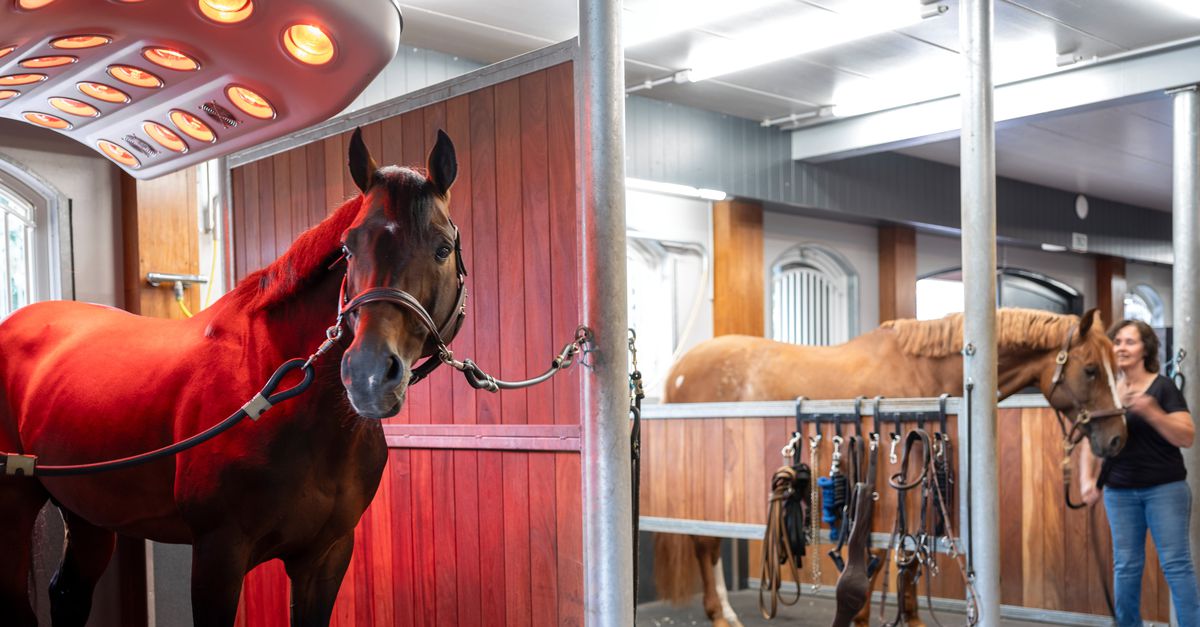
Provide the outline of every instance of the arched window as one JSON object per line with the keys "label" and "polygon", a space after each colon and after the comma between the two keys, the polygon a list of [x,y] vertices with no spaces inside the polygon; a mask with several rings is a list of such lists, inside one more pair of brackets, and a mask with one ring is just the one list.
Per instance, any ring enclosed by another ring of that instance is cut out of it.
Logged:
{"label": "arched window", "polygon": [[[1083,313],[1083,297],[1077,290],[1062,282],[1042,274],[1018,268],[1001,267],[997,269],[997,307],[1017,307],[1049,311],[1057,313],[1078,315]],[[964,296],[961,271],[958,267],[921,276],[917,282],[917,318],[922,319],[936,319],[951,313],[963,312]]]}
{"label": "arched window", "polygon": [[5,316],[33,301],[35,264],[33,235],[36,225],[33,205],[8,187],[0,184],[0,267],[0,276],[3,282],[3,301],[0,305],[0,317]]}
{"label": "arched window", "polygon": [[786,251],[772,264],[771,283],[771,338],[780,341],[809,345],[830,345],[842,343],[857,335],[859,289],[857,272],[845,258],[834,250],[816,244],[801,244]]}
{"label": "arched window", "polygon": [[46,181],[19,164],[0,155],[0,319],[17,309],[36,301],[61,298],[64,290],[71,294],[71,261],[63,258],[63,251],[71,250],[66,198]]}
{"label": "arched window", "polygon": [[1129,319],[1134,319],[1143,321],[1155,328],[1160,328],[1164,326],[1164,306],[1162,298],[1153,287],[1145,284],[1138,284],[1131,292],[1126,294],[1124,300],[1124,318]]}

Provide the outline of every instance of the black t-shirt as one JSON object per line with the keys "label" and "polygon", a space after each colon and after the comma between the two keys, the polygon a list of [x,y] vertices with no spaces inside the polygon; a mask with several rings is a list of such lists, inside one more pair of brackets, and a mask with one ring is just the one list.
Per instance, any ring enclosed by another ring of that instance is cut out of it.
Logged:
{"label": "black t-shirt", "polygon": [[[1167,441],[1139,414],[1131,412],[1127,414],[1128,438],[1127,443],[1118,455],[1105,461],[1102,473],[1105,486],[1117,488],[1144,488],[1184,480],[1186,472],[1180,449]],[[1145,392],[1155,399],[1163,410],[1168,413],[1188,410],[1184,397],[1171,381],[1159,374]]]}

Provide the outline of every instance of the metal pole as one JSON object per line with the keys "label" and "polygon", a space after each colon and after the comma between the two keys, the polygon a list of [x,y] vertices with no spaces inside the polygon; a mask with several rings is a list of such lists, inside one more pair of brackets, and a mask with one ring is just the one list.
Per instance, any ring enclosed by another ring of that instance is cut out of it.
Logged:
{"label": "metal pole", "polygon": [[590,355],[591,368],[585,376],[582,451],[585,599],[586,624],[590,626],[625,627],[632,624],[634,611],[632,537],[631,467],[627,347],[627,318],[624,161],[624,66],[620,32],[621,0],[580,0],[580,53],[575,67],[578,123],[580,190],[583,212],[583,228],[580,239],[584,259],[583,292],[586,323],[596,332],[596,351]]}
{"label": "metal pole", "polygon": [[962,261],[965,303],[964,330],[964,387],[970,387],[970,423],[963,444],[970,452],[968,461],[971,489],[967,496],[971,526],[968,546],[976,577],[981,627],[997,627],[1000,623],[1000,580],[998,494],[998,457],[996,413],[997,367],[996,343],[995,150],[991,48],[993,24],[993,0],[964,0],[960,4],[960,43],[965,63],[965,80],[962,94],[961,179]]}
{"label": "metal pole", "polygon": [[[1200,373],[1197,369],[1196,327],[1199,298],[1194,284],[1200,256],[1200,229],[1197,222],[1200,209],[1200,187],[1197,180],[1197,169],[1200,165],[1200,145],[1197,140],[1200,129],[1200,96],[1195,85],[1174,92],[1173,147],[1173,239],[1174,257],[1172,291],[1174,301],[1173,322],[1174,335],[1171,359],[1178,357],[1180,349],[1186,352],[1179,368],[1188,378],[1182,392],[1194,416],[1200,409]],[[1194,502],[1200,491],[1200,446],[1181,450],[1189,473],[1187,479]],[[1194,564],[1200,565],[1197,556],[1200,549],[1200,516],[1193,515],[1191,519],[1190,540]]]}

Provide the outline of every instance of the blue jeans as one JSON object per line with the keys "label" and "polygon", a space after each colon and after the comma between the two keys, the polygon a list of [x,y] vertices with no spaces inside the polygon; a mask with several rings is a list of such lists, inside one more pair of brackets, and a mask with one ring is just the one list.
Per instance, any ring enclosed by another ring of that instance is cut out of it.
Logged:
{"label": "blue jeans", "polygon": [[1103,494],[1113,542],[1114,564],[1114,595],[1117,623],[1120,627],[1141,627],[1140,604],[1145,553],[1145,537],[1148,528],[1151,533],[1165,577],[1171,591],[1180,627],[1200,627],[1200,594],[1189,550],[1189,527],[1191,497],[1187,482],[1180,481],[1146,488],[1106,488]]}

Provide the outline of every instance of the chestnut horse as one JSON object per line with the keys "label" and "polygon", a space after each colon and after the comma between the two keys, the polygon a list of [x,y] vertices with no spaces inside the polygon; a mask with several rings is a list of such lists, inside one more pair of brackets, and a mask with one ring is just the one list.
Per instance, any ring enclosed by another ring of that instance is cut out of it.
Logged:
{"label": "chestnut horse", "polygon": [[[425,171],[394,167],[377,168],[357,131],[349,146],[349,169],[361,193],[297,239],[278,261],[250,276],[208,309],[187,320],[148,319],[110,308],[73,302],[45,302],[22,308],[0,324],[0,451],[38,455],[38,463],[64,465],[119,458],[166,446],[213,426],[253,398],[281,362],[313,353],[349,296],[379,287],[408,293],[438,322],[455,320],[462,277],[456,230],[448,215],[449,190],[458,169],[451,141],[440,131]],[[352,553],[354,528],[376,492],[388,455],[380,419],[395,415],[402,405],[415,361],[430,351],[431,334],[412,305],[355,299],[345,317],[346,337],[315,363],[315,381],[299,399],[283,402],[253,422],[246,420],[213,439],[178,455],[127,469],[75,477],[0,476],[0,540],[5,562],[0,571],[0,623],[24,627],[37,624],[27,596],[33,521],[48,498],[59,507],[69,532],[63,557],[49,587],[54,627],[84,626],[90,611],[93,589],[113,553],[115,532],[160,542],[193,544],[191,592],[194,624],[199,627],[232,627],[245,574],[257,565],[279,557],[291,581],[292,626],[326,626]]]}
{"label": "chestnut horse", "polygon": [[[718,337],[697,345],[673,365],[666,379],[663,403],[788,400],[803,396],[815,399],[845,399],[880,395],[893,398],[938,396],[943,393],[961,394],[963,381],[961,313],[933,321],[895,320],[841,345],[829,347],[799,346],[756,337],[731,335]],[[1081,317],[1030,310],[1000,309],[997,317],[999,394],[1002,399],[1035,384],[1054,407],[1072,416],[1082,405],[1092,413],[1120,408],[1113,376],[1112,347],[1093,309]],[[741,625],[727,600],[720,566],[720,538],[660,534],[656,535],[655,576],[659,596],[680,604],[691,596],[698,569],[704,592],[704,609],[716,626]],[[1124,420],[1098,420],[1085,427],[1093,453],[1101,457],[1118,453],[1128,434]],[[1068,357],[1060,383],[1055,386],[1056,357],[1069,339]]]}

